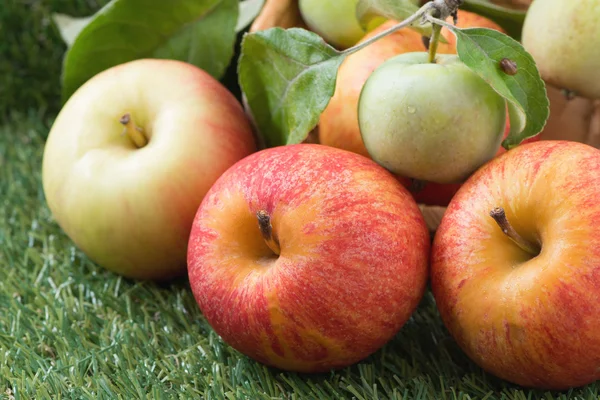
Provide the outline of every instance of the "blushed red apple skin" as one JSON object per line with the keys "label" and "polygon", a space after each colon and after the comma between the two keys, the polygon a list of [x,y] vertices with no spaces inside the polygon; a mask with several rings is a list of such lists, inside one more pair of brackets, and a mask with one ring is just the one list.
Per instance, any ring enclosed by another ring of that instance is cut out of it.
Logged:
{"label": "blushed red apple skin", "polygon": [[[415,202],[406,189],[387,171],[368,158],[346,151],[316,144],[298,144],[267,149],[251,155],[230,168],[213,186],[200,206],[192,228],[188,252],[189,280],[198,305],[211,326],[231,346],[261,363],[286,370],[305,372],[321,372],[344,367],[359,361],[376,351],[394,336],[414,311],[423,295],[427,279],[430,238],[425,222]],[[273,230],[281,245],[280,258],[274,257],[261,235],[255,214],[262,209],[271,215]]]}
{"label": "blushed red apple skin", "polygon": [[[469,357],[487,371],[506,380],[527,387],[559,390],[588,384],[600,378],[600,205],[600,151],[585,144],[562,141],[540,141],[520,146],[491,161],[475,173],[461,188],[450,203],[435,236],[431,256],[431,285],[443,321],[457,342]],[[540,255],[532,259],[504,235],[489,213],[495,207],[504,207],[509,221],[520,235],[533,242],[538,235],[543,246]]]}

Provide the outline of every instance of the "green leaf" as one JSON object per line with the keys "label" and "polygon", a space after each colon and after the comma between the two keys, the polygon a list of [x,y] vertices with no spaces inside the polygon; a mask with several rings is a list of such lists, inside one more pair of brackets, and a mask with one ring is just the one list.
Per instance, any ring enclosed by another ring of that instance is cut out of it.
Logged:
{"label": "green leaf", "polygon": [[326,107],[334,92],[338,69],[344,58],[343,54],[329,45],[318,34],[299,28],[291,28],[286,30],[277,27],[262,31],[246,34],[242,42],[238,69],[240,85],[258,129],[267,147],[299,143],[303,141],[318,122],[320,115]]}
{"label": "green leaf", "polygon": [[66,54],[63,63],[62,79],[63,101],[67,99],[84,83],[96,74],[111,67],[140,58],[153,58],[174,59],[187,62],[203,69],[219,80],[230,62],[233,55],[236,35],[235,31],[238,15],[238,0],[177,0],[165,1],[143,0],[112,0],[94,15],[92,19],[79,33]]}
{"label": "green leaf", "polygon": [[67,47],[71,47],[77,37],[84,27],[88,25],[93,18],[93,16],[83,17],[79,18],[70,16],[65,14],[57,13],[52,15],[52,20],[56,25],[63,40],[67,45]]}
{"label": "green leaf", "polygon": [[465,0],[465,1],[461,8],[467,11],[473,12],[490,19],[498,24],[512,37],[516,40],[520,40],[522,29],[526,14],[526,11],[512,9],[497,5],[487,0]]}
{"label": "green leaf", "polygon": [[[520,43],[510,37],[495,30],[486,28],[479,28],[459,29],[452,26],[451,29],[457,37],[457,52],[460,59],[464,63],[491,85],[494,89],[508,101],[511,124],[511,129],[509,135],[501,144],[507,149],[517,146],[524,140],[538,134],[544,127],[549,116],[549,102],[546,92],[546,88],[533,59],[525,50]],[[505,73],[499,63],[506,58],[513,61],[517,64],[517,72],[513,75]]]}
{"label": "green leaf", "polygon": [[[357,6],[356,13],[357,17],[363,28],[367,29],[371,22],[378,17],[382,17],[388,19],[392,19],[401,22],[417,12],[420,9],[418,0],[359,0]],[[430,23],[425,23],[417,25],[413,24],[410,28],[415,30],[427,37],[431,36],[432,31],[432,27]]]}
{"label": "green leaf", "polygon": [[266,0],[245,0],[239,2],[239,14],[237,24],[235,30],[236,32],[240,32],[248,26],[259,14]]}

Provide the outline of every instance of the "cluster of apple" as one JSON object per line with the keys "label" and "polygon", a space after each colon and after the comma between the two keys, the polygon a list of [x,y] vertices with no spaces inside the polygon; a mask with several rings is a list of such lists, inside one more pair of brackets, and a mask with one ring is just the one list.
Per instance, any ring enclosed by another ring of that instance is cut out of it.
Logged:
{"label": "cluster of apple", "polygon": [[[449,178],[470,174],[475,166],[506,150],[498,145],[501,139],[500,126],[504,126],[503,139],[510,132],[510,121],[505,118],[497,96],[469,72],[457,66],[464,73],[441,76],[446,69],[430,65],[423,67],[427,45],[418,31],[403,29],[376,41],[360,51],[347,57],[339,69],[335,93],[322,114],[318,126],[320,143],[355,152],[374,159],[393,171],[421,204],[446,207],[461,185]],[[550,124],[546,128],[554,138],[586,137],[581,131],[589,120],[590,104],[581,110],[568,106],[566,112],[579,114],[568,116],[570,134],[553,132],[565,125],[558,122],[558,115],[563,112],[564,103],[558,88],[567,88],[587,98],[600,98],[599,81],[596,77],[600,58],[600,34],[594,34],[600,21],[597,1],[567,2],[559,0],[538,0],[530,7],[522,33],[522,44],[534,58],[552,96]],[[394,26],[398,21],[375,19],[375,28],[364,32],[353,12],[358,0],[327,1],[298,0],[300,12],[309,28],[323,36],[327,41],[341,49],[365,42]],[[478,14],[459,9],[457,26],[463,28],[485,27],[507,33],[497,23]],[[437,46],[437,54],[456,54],[456,37],[444,27],[441,34],[447,41]],[[448,153],[440,154],[439,137],[431,133],[440,132],[440,126],[444,127],[444,138],[449,144]],[[424,178],[429,184],[416,186],[406,176]],[[465,114],[465,110],[472,110],[467,119],[448,123],[448,119]],[[410,84],[410,107],[399,107],[408,103],[407,98],[401,98]],[[437,113],[438,125],[432,124],[431,109]],[[526,139],[525,143],[541,140],[541,135]],[[454,100],[457,93],[465,94],[462,102]],[[433,100],[427,94],[434,89],[437,95]],[[436,155],[435,159],[420,156],[427,153]],[[577,17],[581,10],[585,10],[586,18]],[[472,100],[486,98],[486,105]],[[394,116],[394,124],[388,122],[388,115]],[[417,85],[425,96],[415,93]],[[411,77],[406,68],[413,64]],[[415,131],[428,133],[415,137]],[[428,77],[437,74],[435,82]],[[331,25],[330,20],[343,21]],[[406,125],[406,121],[413,121],[413,125]],[[389,128],[392,124],[395,128],[392,133]],[[525,0],[518,3],[533,3]]]}
{"label": "cluster of apple", "polygon": [[[298,144],[258,150],[249,118],[233,95],[209,74],[183,61],[146,59],[121,64],[94,76],[69,99],[54,122],[46,144],[43,162],[43,186],[48,205],[60,227],[89,258],[111,271],[136,279],[167,279],[187,272],[196,301],[210,325],[230,346],[267,365],[300,372],[327,371],[357,363],[387,343],[411,317],[430,283],[444,324],[467,355],[487,371],[520,385],[558,389],[585,384],[600,378],[600,250],[600,183],[600,150],[574,141],[533,141],[506,152],[499,145],[507,130],[505,102],[455,59],[455,38],[443,30],[447,43],[440,43],[438,62],[421,69],[424,45],[418,32],[402,29],[350,56],[341,66],[335,94],[319,122],[320,144]],[[433,242],[418,205],[421,195],[448,207]],[[448,152],[428,159],[428,138],[446,130]],[[500,28],[473,13],[459,12],[459,24]],[[411,182],[403,176],[434,182],[414,196],[407,188]],[[411,82],[430,83],[433,75],[438,96],[425,86],[423,92],[410,92]],[[396,108],[399,92],[412,96],[412,107]],[[420,118],[419,113],[434,106],[440,115],[436,120]],[[377,27],[365,38],[394,23],[390,20]],[[586,82],[591,94],[600,96],[591,83]],[[467,115],[454,107],[472,107]],[[412,138],[414,131],[428,133]],[[455,93],[465,93],[460,103]]]}
{"label": "cluster of apple", "polygon": [[[480,164],[505,151],[499,142],[508,135],[510,128],[504,107],[504,100],[456,58],[456,37],[444,27],[441,33],[448,43],[440,43],[437,49],[439,63],[426,66],[427,46],[419,32],[409,29],[400,30],[374,42],[362,50],[347,57],[339,69],[335,93],[320,118],[318,126],[320,143],[354,152],[374,159],[395,173],[404,185],[410,189],[418,202],[427,205],[446,206],[460,186],[460,182]],[[332,3],[330,10],[323,10],[323,4],[319,7],[307,0],[300,0],[299,4],[303,17],[309,26],[335,45],[345,47],[352,44],[367,41],[396,24],[395,20],[387,20],[365,34],[353,15],[345,15],[354,23],[345,29],[336,25],[334,31],[318,18],[327,11],[340,13],[340,9]],[[486,27],[503,32],[502,28],[492,21],[475,13],[458,10],[458,27]],[[448,144],[446,153],[440,154],[439,136],[434,134],[441,129]],[[471,107],[475,107],[465,120],[447,123]],[[345,0],[345,10],[351,10],[356,7],[357,0]],[[401,99],[410,87],[410,107],[399,107],[408,100]],[[406,176],[426,181],[426,185],[414,186]],[[434,122],[428,116],[432,111],[438,114]],[[427,94],[434,89],[438,95],[433,99]],[[454,99],[457,93],[462,94],[461,101]],[[415,131],[427,131],[421,135],[413,135]],[[432,80],[428,77],[437,75],[438,79]],[[394,131],[390,133],[389,126],[394,126]],[[536,136],[529,141],[539,140]]]}

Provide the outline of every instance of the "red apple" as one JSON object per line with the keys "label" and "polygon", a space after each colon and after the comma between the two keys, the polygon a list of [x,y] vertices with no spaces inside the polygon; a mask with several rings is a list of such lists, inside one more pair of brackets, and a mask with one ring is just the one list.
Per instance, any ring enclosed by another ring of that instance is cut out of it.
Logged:
{"label": "red apple", "polygon": [[590,383],[600,378],[600,227],[600,183],[600,151],[586,144],[564,141],[540,141],[520,146],[489,162],[466,181],[450,203],[437,231],[432,248],[431,285],[442,318],[449,331],[466,354],[484,369],[499,377],[522,386],[560,390]]}
{"label": "red apple", "polygon": [[99,73],[78,89],[63,107],[53,125],[44,149],[43,176],[44,194],[54,218],[64,231],[87,256],[101,266],[127,277],[141,279],[166,279],[186,273],[187,245],[193,218],[205,194],[220,175],[233,164],[256,150],[250,123],[241,105],[226,88],[206,72],[190,64],[172,60],[142,59],[119,65]]}
{"label": "red apple", "polygon": [[320,372],[347,366],[365,358],[389,341],[405,323],[422,298],[428,275],[429,233],[417,205],[406,189],[387,171],[368,158],[347,151],[316,144],[299,144],[262,150],[240,161],[219,178],[200,206],[190,236],[188,257],[189,279],[196,300],[206,319],[220,336],[234,348],[266,365],[299,372]]}

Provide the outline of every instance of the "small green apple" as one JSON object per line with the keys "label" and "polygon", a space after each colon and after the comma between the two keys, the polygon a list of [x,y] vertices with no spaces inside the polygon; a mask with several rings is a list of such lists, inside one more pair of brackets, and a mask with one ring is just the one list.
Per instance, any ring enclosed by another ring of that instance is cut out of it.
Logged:
{"label": "small green apple", "polygon": [[358,22],[356,15],[356,7],[359,0],[299,0],[299,7],[301,15],[305,23],[311,30],[320,35],[329,43],[338,48],[347,48],[352,46],[358,42],[366,33]]}
{"label": "small green apple", "polygon": [[522,31],[522,42],[525,49],[531,54],[534,59],[543,79],[547,82],[561,89],[567,89],[583,97],[600,99],[600,0],[579,0],[575,1],[557,0],[534,0],[527,12]]}
{"label": "small green apple", "polygon": [[374,160],[396,174],[425,181],[441,183],[460,183],[483,164],[493,158],[499,149],[504,133],[506,121],[506,104],[504,99],[488,84],[459,60],[458,56],[451,54],[438,54],[435,63],[428,63],[428,54],[424,52],[413,52],[402,54],[389,59],[378,67],[369,77],[361,92],[358,107],[358,118],[361,135],[367,150]]}

